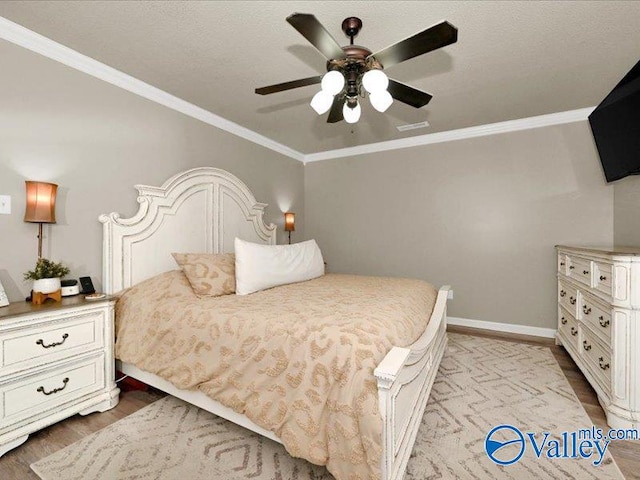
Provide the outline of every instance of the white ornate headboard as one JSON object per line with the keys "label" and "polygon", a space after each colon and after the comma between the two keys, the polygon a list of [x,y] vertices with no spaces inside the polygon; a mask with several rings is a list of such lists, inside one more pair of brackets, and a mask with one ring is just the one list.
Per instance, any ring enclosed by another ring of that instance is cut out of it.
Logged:
{"label": "white ornate headboard", "polygon": [[259,243],[276,244],[276,226],[264,224],[263,215],[266,204],[258,203],[250,190],[240,179],[221,169],[202,167],[185,171],[170,178],[160,187],[137,185],[139,210],[132,218],[122,219],[118,213],[104,214],[98,218],[103,225],[103,290],[110,295],[160,273],[177,268],[171,252],[216,253],[233,252],[235,237]]}

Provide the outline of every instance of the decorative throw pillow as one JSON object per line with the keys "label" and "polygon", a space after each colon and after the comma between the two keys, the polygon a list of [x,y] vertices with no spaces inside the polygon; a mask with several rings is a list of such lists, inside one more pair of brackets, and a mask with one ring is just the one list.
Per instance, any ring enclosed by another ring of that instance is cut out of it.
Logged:
{"label": "decorative throw pillow", "polygon": [[322,254],[315,240],[311,240],[290,245],[267,245],[251,243],[235,238],[236,280],[236,293],[241,296],[276,286],[309,280],[324,275],[324,263]]}
{"label": "decorative throw pillow", "polygon": [[232,253],[216,254],[196,253],[172,253],[175,260],[181,268],[186,276],[195,294],[203,296],[219,296],[235,293],[235,255]]}

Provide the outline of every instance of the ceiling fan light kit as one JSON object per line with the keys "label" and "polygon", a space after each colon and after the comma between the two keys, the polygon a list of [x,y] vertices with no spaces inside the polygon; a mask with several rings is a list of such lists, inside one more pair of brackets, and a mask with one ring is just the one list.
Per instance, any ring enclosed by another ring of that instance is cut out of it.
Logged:
{"label": "ceiling fan light kit", "polygon": [[347,123],[356,123],[361,115],[361,107],[358,98],[364,98],[366,90],[373,108],[380,112],[385,112],[391,105],[394,99],[419,109],[433,98],[430,94],[388,78],[382,69],[451,44],[457,42],[457,29],[445,20],[374,54],[365,47],[354,45],[353,40],[362,27],[362,21],[356,17],[349,17],[342,22],[342,29],[350,41],[349,45],[341,47],[320,22],[311,14],[294,13],[285,19],[320,52],[327,58],[327,73],[323,76],[312,77],[255,89],[256,94],[265,95],[320,83],[321,91],[315,94],[310,103],[311,107],[320,115],[329,111],[327,123],[335,123],[344,119]]}

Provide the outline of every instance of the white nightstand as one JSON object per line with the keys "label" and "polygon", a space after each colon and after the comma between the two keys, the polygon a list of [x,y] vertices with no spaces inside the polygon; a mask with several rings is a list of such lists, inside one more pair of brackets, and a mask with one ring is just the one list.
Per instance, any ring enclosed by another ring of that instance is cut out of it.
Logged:
{"label": "white nightstand", "polygon": [[26,302],[14,303],[0,309],[0,456],[23,443],[30,434],[51,424],[78,413],[84,415],[97,411],[105,411],[117,405],[119,398],[119,390],[115,383],[114,356],[114,300],[109,298],[93,301],[84,300],[83,295],[35,306]]}

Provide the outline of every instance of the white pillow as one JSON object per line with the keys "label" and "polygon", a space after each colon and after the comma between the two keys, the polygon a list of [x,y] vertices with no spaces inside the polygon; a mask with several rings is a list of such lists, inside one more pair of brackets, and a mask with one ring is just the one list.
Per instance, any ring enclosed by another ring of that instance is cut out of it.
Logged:
{"label": "white pillow", "polygon": [[320,250],[315,240],[311,240],[291,245],[265,245],[252,243],[235,238],[236,295],[245,295],[276,286],[309,280],[324,275],[324,261]]}

